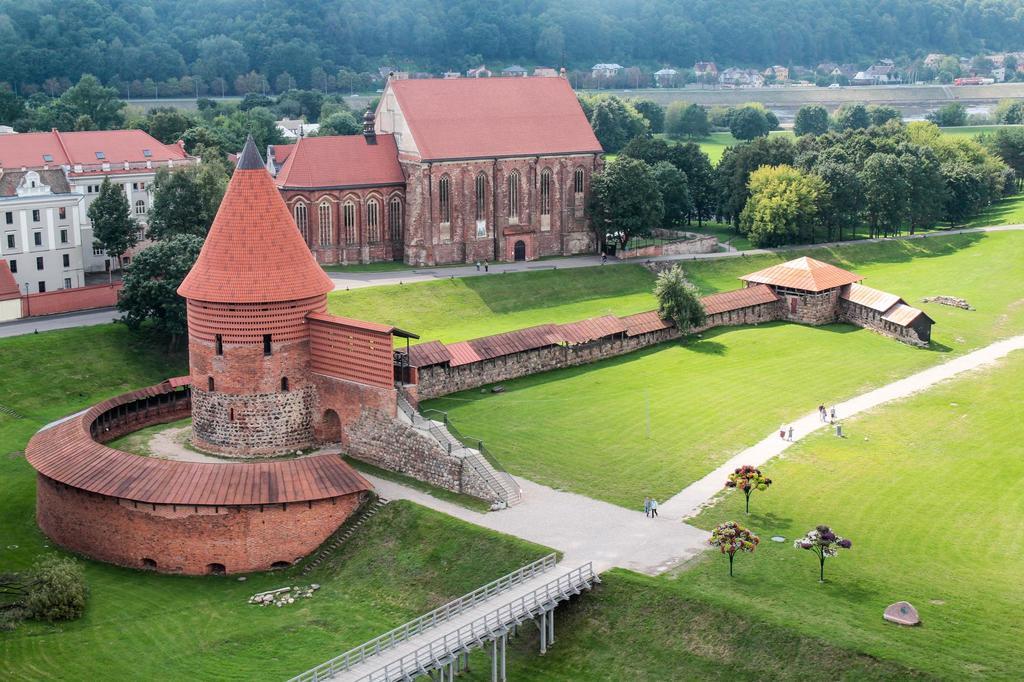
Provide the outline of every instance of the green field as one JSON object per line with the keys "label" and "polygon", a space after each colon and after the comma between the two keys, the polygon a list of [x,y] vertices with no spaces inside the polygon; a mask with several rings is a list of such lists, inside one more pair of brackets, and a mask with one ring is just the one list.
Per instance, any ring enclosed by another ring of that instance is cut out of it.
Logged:
{"label": "green field", "polygon": [[942,293],[964,297],[978,310],[968,311],[931,304],[921,304],[936,321],[931,350],[915,349],[867,331],[844,325],[816,328],[780,323],[752,327],[720,328],[684,343],[671,343],[591,365],[550,372],[504,383],[506,392],[497,394],[467,391],[428,402],[429,407],[447,411],[459,430],[483,439],[512,474],[630,507],[649,494],[663,500],[784,422],[808,412],[814,405],[839,401],[1024,329],[1024,301],[1018,288],[992,286],[992,282],[1011,282],[1018,278],[1024,257],[1024,235],[1014,233],[936,237],[910,241],[857,245],[687,264],[688,275],[705,291],[733,288],[738,275],[805,252],[864,274],[869,285],[898,293],[915,304],[924,296]]}
{"label": "green field", "polygon": [[[730,581],[722,556],[711,556],[679,578],[689,591],[771,623],[784,623],[850,647],[950,678],[1020,679],[1020,649],[1024,631],[1019,605],[1024,599],[1024,524],[1024,442],[1021,438],[1019,399],[1024,380],[1024,352],[1019,351],[992,367],[943,384],[908,400],[879,408],[844,423],[847,439],[821,434],[796,445],[780,460],[764,467],[775,483],[767,492],[755,494],[751,516],[743,516],[741,495],[729,495],[695,519],[705,529],[727,519],[746,520],[763,540],[756,553],[738,558],[736,576]],[[792,547],[791,541],[821,522],[853,540],[853,548],[826,562],[826,584],[818,585],[816,558]],[[885,605],[903,599],[917,606],[924,625],[909,630],[884,623],[880,617]],[[771,543],[766,538],[777,534],[788,538],[784,544]]]}

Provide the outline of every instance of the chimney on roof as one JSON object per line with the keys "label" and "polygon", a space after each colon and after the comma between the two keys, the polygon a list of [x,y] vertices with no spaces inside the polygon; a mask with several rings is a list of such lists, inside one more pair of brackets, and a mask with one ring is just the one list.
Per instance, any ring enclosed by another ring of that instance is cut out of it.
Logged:
{"label": "chimney on roof", "polygon": [[257,149],[251,133],[247,139],[242,151],[239,155],[236,170],[246,170],[265,169],[264,162]]}
{"label": "chimney on roof", "polygon": [[365,140],[368,145],[376,145],[375,121],[375,117],[371,107],[368,106],[364,114],[363,121],[363,133]]}

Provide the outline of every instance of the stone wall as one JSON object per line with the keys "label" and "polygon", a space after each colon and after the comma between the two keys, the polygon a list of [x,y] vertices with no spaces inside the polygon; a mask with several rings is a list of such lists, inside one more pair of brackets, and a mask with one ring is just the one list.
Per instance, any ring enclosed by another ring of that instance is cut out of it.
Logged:
{"label": "stone wall", "polygon": [[321,501],[259,506],[223,507],[142,504],[95,494],[61,484],[39,474],[37,489],[37,521],[40,529],[58,545],[97,560],[134,568],[150,568],[163,572],[193,574],[210,573],[210,564],[221,564],[227,573],[258,571],[296,562],[316,549],[356,510],[361,499],[358,493]]}
{"label": "stone wall", "polygon": [[820,325],[832,323],[838,321],[838,288],[819,293],[796,293],[776,287],[772,288],[781,299],[782,311],[782,319],[805,324]]}
{"label": "stone wall", "polygon": [[[531,350],[455,367],[436,365],[418,368],[414,395],[417,400],[426,400],[457,392],[547,371],[586,364],[628,353],[680,337],[677,329],[671,328],[633,337],[604,339],[576,346],[557,346]],[[706,324],[692,332],[699,333],[715,327],[759,324],[781,319],[781,310],[777,301],[708,316]]]}
{"label": "stone wall", "polygon": [[908,344],[918,346],[928,346],[928,339],[922,338],[916,328],[910,326],[904,327],[882,319],[882,313],[844,299],[839,300],[839,315],[840,319],[860,327],[866,328],[883,335]]}
{"label": "stone wall", "polygon": [[672,255],[701,254],[710,253],[718,251],[718,238],[714,236],[696,236],[689,239],[681,239],[663,244],[653,245],[637,249],[623,250],[617,254],[620,259],[647,258]]}
{"label": "stone wall", "polygon": [[311,386],[275,393],[245,395],[208,391],[193,385],[192,394],[192,413],[193,419],[192,442],[201,449],[236,457],[257,457],[304,449],[314,444],[313,409],[316,402],[316,389]]}

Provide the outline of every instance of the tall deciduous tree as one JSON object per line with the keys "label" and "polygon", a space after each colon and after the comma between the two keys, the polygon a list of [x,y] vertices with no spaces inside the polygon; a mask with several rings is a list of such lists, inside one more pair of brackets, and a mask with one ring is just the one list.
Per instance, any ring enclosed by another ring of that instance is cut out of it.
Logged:
{"label": "tall deciduous tree", "polygon": [[735,110],[729,118],[729,129],[734,138],[741,140],[751,140],[758,137],[766,136],[775,127],[764,110],[746,105]]}
{"label": "tall deciduous tree", "polygon": [[87,74],[82,76],[77,84],[63,93],[60,98],[61,103],[65,105],[75,112],[77,116],[88,116],[98,129],[104,130],[118,128],[124,120],[123,110],[126,103],[120,100],[115,89],[102,86],[98,79],[91,75]]}
{"label": "tall deciduous tree", "polygon": [[684,272],[680,266],[676,265],[660,273],[656,280],[654,293],[659,303],[659,315],[662,319],[671,320],[683,334],[706,323],[706,315],[702,300],[695,286],[686,280]]}
{"label": "tall deciduous tree", "polygon": [[657,134],[664,132],[664,127],[666,110],[660,105],[654,101],[643,99],[636,99],[631,101],[632,106],[647,120],[650,132]]}
{"label": "tall deciduous tree", "polygon": [[842,131],[855,130],[866,128],[871,125],[871,120],[867,108],[862,104],[843,104],[836,112],[833,118],[833,124],[836,130]]}
{"label": "tall deciduous tree", "polygon": [[898,157],[891,153],[876,152],[867,158],[859,174],[864,193],[864,207],[871,231],[871,236],[888,235],[896,230],[906,216],[907,196],[910,188],[903,167]]}
{"label": "tall deciduous tree", "polygon": [[827,241],[844,240],[844,235],[852,237],[861,220],[861,207],[863,200],[860,178],[854,165],[836,160],[828,159],[815,166],[813,171],[825,184],[825,190],[819,200],[819,215],[826,232]]}
{"label": "tall deciduous tree", "polygon": [[178,234],[189,234],[205,238],[219,207],[228,182],[227,172],[218,161],[211,161],[200,164],[173,169],[161,169],[156,175],[153,187],[154,194],[152,207],[149,213],[149,237],[159,240],[166,240]]}
{"label": "tall deciduous tree", "polygon": [[738,227],[740,222],[740,217],[749,196],[748,181],[752,172],[764,165],[792,165],[795,159],[794,144],[789,138],[781,136],[774,136],[766,138],[760,138],[747,143],[727,148],[714,171],[718,214]]}
{"label": "tall deciduous tree", "polygon": [[145,322],[150,321],[156,331],[167,336],[171,347],[176,346],[178,341],[187,331],[185,301],[177,293],[177,289],[197,259],[203,244],[203,238],[190,234],[178,234],[165,241],[155,243],[135,257],[124,275],[124,286],[118,300],[118,310],[123,313],[123,319],[131,329],[137,329]]}
{"label": "tall deciduous tree", "polygon": [[710,133],[710,124],[706,109],[696,104],[680,101],[676,101],[669,105],[666,111],[665,122],[665,131],[668,136],[677,139],[686,137],[695,138],[704,138]]}
{"label": "tall deciduous tree", "polygon": [[654,176],[664,204],[664,221],[667,225],[678,226],[684,225],[692,209],[686,174],[668,161],[660,161],[653,166]]}
{"label": "tall deciduous tree", "polygon": [[794,123],[794,132],[796,136],[811,135],[820,135],[828,132],[829,124],[829,116],[827,110],[823,107],[819,105],[808,105],[800,108],[797,112]]}
{"label": "tall deciduous tree", "polygon": [[750,175],[749,189],[750,197],[741,215],[740,228],[756,246],[779,246],[784,244],[810,241],[818,216],[818,202],[825,190],[824,182],[819,178],[786,165],[761,167]]}
{"label": "tall deciduous tree", "polygon": [[106,177],[101,186],[99,194],[87,211],[92,227],[94,240],[102,246],[110,256],[116,258],[119,264],[124,254],[138,242],[139,226],[131,216],[128,201],[123,188],[120,184],[113,184]]}
{"label": "tall deciduous tree", "polygon": [[648,125],[645,119],[632,106],[615,96],[600,97],[594,106],[590,121],[595,135],[605,151],[612,153],[618,152],[630,139],[648,133]]}
{"label": "tall deciduous tree", "polygon": [[661,225],[664,215],[664,205],[652,167],[643,161],[622,156],[609,163],[603,171],[593,175],[591,197],[591,213],[594,227],[602,244],[613,238],[623,249],[631,238],[649,235],[651,229]]}

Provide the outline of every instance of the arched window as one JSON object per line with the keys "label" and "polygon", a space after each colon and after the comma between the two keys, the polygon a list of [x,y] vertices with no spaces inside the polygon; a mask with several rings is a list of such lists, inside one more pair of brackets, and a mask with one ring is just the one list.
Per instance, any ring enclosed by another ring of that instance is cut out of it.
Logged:
{"label": "arched window", "polygon": [[349,200],[343,206],[343,224],[345,231],[345,239],[347,244],[353,244],[357,242],[356,233],[356,221],[355,206],[353,202]]}
{"label": "arched window", "polygon": [[581,194],[584,192],[585,180],[585,172],[583,168],[577,168],[574,173],[574,193]]}
{"label": "arched window", "polygon": [[380,231],[380,224],[379,219],[380,207],[379,202],[375,199],[370,199],[367,204],[367,229],[369,242],[374,243],[379,242],[381,238]]}
{"label": "arched window", "polygon": [[297,203],[294,208],[294,216],[297,227],[304,241],[308,242],[308,211],[305,203]]}
{"label": "arched window", "polygon": [[486,194],[487,184],[487,180],[484,173],[479,173],[476,178],[475,183],[476,213],[476,220],[481,221],[486,220],[486,207],[487,199]]}
{"label": "arched window", "polygon": [[399,243],[403,241],[402,226],[402,207],[401,200],[397,197],[393,197],[389,203],[389,227],[391,240],[395,243]]}
{"label": "arched window", "polygon": [[551,211],[551,173],[550,169],[544,169],[541,174],[540,179],[540,209],[542,215],[550,215]]}
{"label": "arched window", "polygon": [[281,391],[284,392],[288,392],[289,390],[289,381],[287,377],[282,377],[281,380]]}
{"label": "arched window", "polygon": [[213,391],[215,390],[215,381],[213,377],[209,375],[208,380],[208,390],[212,392]]}
{"label": "arched window", "polygon": [[509,175],[508,210],[508,217],[513,221],[517,221],[519,214],[519,202],[520,180],[520,175],[517,170],[513,170]]}
{"label": "arched window", "polygon": [[331,209],[329,203],[325,201],[320,203],[318,209],[319,231],[319,243],[323,246],[331,245],[333,242],[333,230]]}
{"label": "arched window", "polygon": [[142,200],[137,200],[134,205],[135,209],[135,214],[140,215],[145,215],[147,211],[146,203]]}
{"label": "arched window", "polygon": [[440,178],[439,185],[439,194],[440,222],[445,223],[451,223],[450,186],[451,182],[449,176],[445,175]]}

